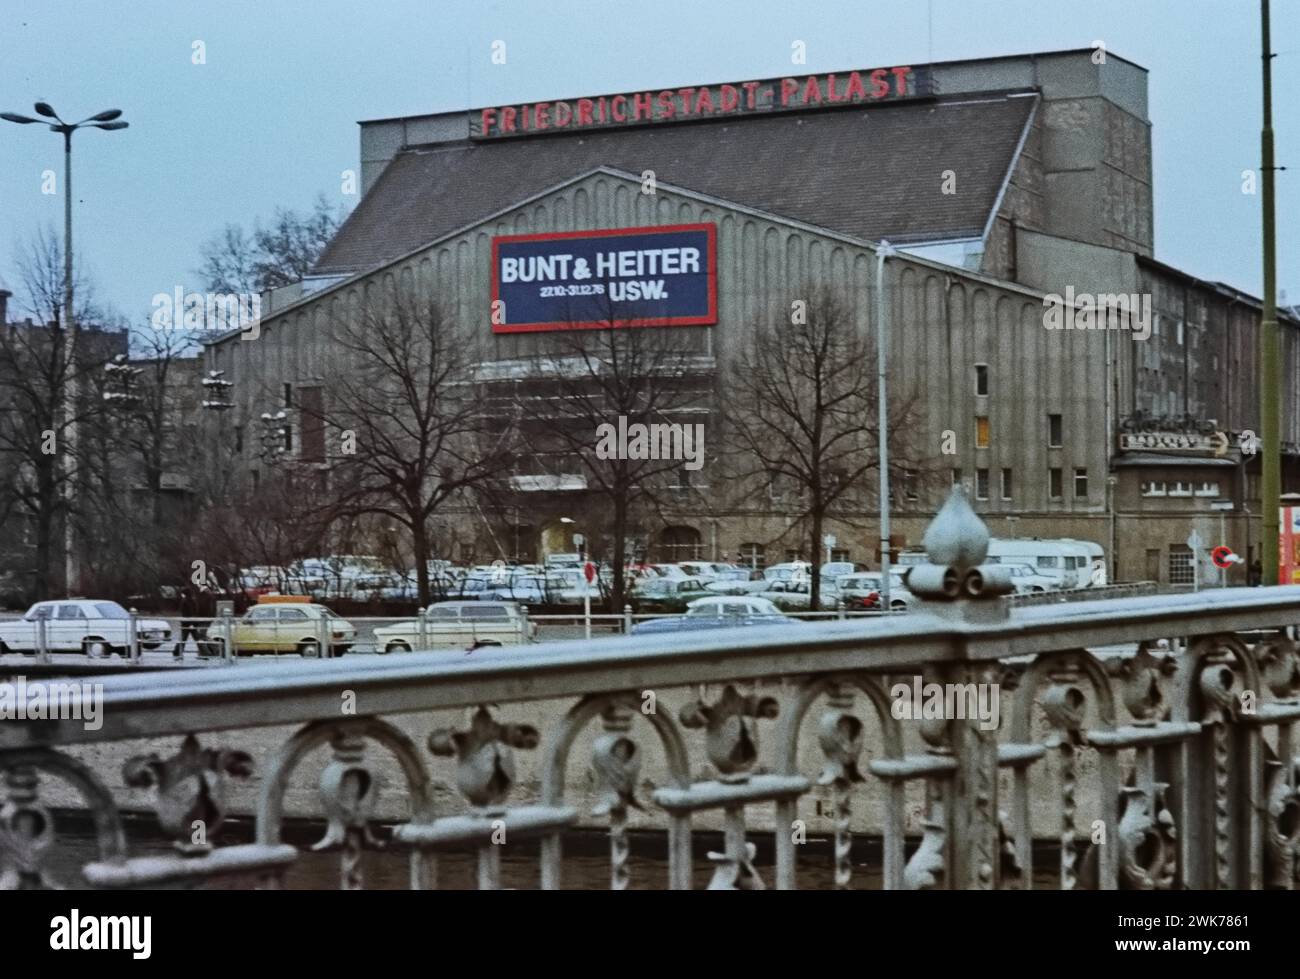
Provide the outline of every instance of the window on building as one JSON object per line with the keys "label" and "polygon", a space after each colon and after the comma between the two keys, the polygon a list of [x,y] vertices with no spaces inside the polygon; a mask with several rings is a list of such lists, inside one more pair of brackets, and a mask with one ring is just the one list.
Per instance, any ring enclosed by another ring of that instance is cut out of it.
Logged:
{"label": "window on building", "polygon": [[919,480],[919,475],[917,470],[904,470],[904,498],[909,502],[917,502],[919,498],[918,484]]}
{"label": "window on building", "polygon": [[1169,484],[1168,495],[1172,497],[1189,497],[1193,495],[1193,484],[1189,481],[1175,481]]}
{"label": "window on building", "polygon": [[1009,501],[1013,499],[1013,471],[1009,468],[1003,468],[1001,471],[1001,499],[1005,501]]}
{"label": "window on building", "polygon": [[235,426],[234,431],[235,453],[243,453],[244,442],[243,439],[244,433],[244,429],[242,425]]}
{"label": "window on building", "polygon": [[962,485],[962,479],[963,471],[959,468],[954,468],[952,471],[952,486],[957,487]]}
{"label": "window on building", "polygon": [[1176,329],[1176,335],[1178,345],[1183,345],[1184,341],[1184,322],[1180,320],[1177,324]]}
{"label": "window on building", "polygon": [[305,387],[300,390],[301,423],[301,456],[305,462],[324,462],[326,458],[325,431],[323,412],[323,388],[317,387]]}
{"label": "window on building", "polygon": [[1140,484],[1141,495],[1145,497],[1162,497],[1167,495],[1167,487],[1165,481],[1147,481]]}
{"label": "window on building", "polygon": [[990,443],[990,434],[989,419],[986,417],[976,417],[976,448],[987,449]]}
{"label": "window on building", "polygon": [[283,383],[283,406],[289,408],[293,406],[292,393],[292,384],[288,383]]}
{"label": "window on building", "polygon": [[787,548],[785,551],[785,562],[790,563],[802,560],[800,553],[798,549]]}
{"label": "window on building", "polygon": [[1076,499],[1083,499],[1088,497],[1088,477],[1086,468],[1074,468],[1074,495]]}
{"label": "window on building", "polygon": [[739,549],[740,558],[739,562],[741,566],[760,571],[766,567],[765,545],[756,543],[742,543]]}
{"label": "window on building", "polygon": [[1184,544],[1170,544],[1169,549],[1168,580],[1171,585],[1193,584],[1195,580],[1193,565],[1193,552]]}
{"label": "window on building", "polygon": [[1049,468],[1049,499],[1058,500],[1063,497],[1063,470],[1058,467]]}
{"label": "window on building", "polygon": [[976,498],[979,500],[987,500],[989,496],[989,470],[986,468],[978,468],[976,472]]}
{"label": "window on building", "polygon": [[290,453],[293,449],[293,433],[292,426],[286,422],[282,430],[284,439],[283,446],[285,453]]}
{"label": "window on building", "polygon": [[840,548],[838,549],[832,549],[830,558],[831,562],[847,562],[851,561],[849,549]]}
{"label": "window on building", "polygon": [[1216,498],[1220,496],[1220,484],[1216,482],[1200,482],[1195,491],[1195,495],[1199,497],[1214,497]]}
{"label": "window on building", "polygon": [[1060,448],[1063,444],[1062,414],[1048,414],[1048,447]]}
{"label": "window on building", "polygon": [[975,364],[975,394],[978,396],[988,396],[988,366],[985,364]]}

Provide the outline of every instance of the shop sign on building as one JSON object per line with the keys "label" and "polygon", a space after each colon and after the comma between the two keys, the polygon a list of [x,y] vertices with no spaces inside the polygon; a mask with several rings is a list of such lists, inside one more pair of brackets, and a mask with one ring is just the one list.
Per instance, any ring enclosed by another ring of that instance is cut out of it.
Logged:
{"label": "shop sign on building", "polygon": [[492,242],[491,299],[493,333],[507,333],[619,327],[705,325],[717,321],[716,258],[716,226],[712,223],[495,237]]}
{"label": "shop sign on building", "polygon": [[1170,452],[1182,452],[1222,454],[1222,447],[1223,438],[1217,433],[1180,432],[1168,431],[1141,431],[1137,432],[1120,432],[1120,451]]}

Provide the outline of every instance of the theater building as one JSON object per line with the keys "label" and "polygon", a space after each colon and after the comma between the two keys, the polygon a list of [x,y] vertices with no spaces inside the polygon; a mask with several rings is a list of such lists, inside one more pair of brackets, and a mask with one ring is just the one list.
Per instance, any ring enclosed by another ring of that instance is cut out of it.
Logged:
{"label": "theater building", "polygon": [[[221,336],[206,344],[207,365],[235,382],[235,423],[250,428],[290,390],[302,404],[327,399],[337,358],[326,323],[356,307],[368,288],[408,276],[461,323],[480,327],[492,350],[483,376],[509,378],[583,323],[583,300],[597,291],[635,311],[649,329],[683,331],[701,384],[703,425],[726,399],[726,366],[759,325],[789,314],[792,290],[810,282],[846,297],[864,336],[872,336],[876,244],[885,239],[899,251],[886,262],[891,397],[914,396],[922,408],[915,432],[926,479],[896,478],[892,511],[897,544],[912,547],[954,480],[963,484],[997,536],[1070,536],[1103,544],[1119,580],[1152,579],[1173,587],[1192,582],[1188,534],[1254,555],[1246,514],[1259,515],[1257,458],[1241,450],[1259,426],[1256,348],[1260,301],[1164,264],[1157,259],[1146,70],[1120,57],[1091,49],[627,92],[366,122],[359,129],[362,199],[307,279],[265,298],[259,337]],[[791,528],[797,500],[731,500],[706,465],[636,531],[635,547],[651,559],[740,559],[760,565],[807,553],[806,535]],[[593,503],[581,473],[515,474],[513,504],[502,513],[448,512],[435,532],[444,557],[477,561],[571,550],[569,534]],[[1284,491],[1298,488],[1300,448],[1300,320],[1282,315]],[[849,521],[830,523],[841,557],[877,562],[876,486],[862,486]],[[309,462],[327,451],[289,408],[292,454]],[[247,438],[246,469],[264,467]]]}

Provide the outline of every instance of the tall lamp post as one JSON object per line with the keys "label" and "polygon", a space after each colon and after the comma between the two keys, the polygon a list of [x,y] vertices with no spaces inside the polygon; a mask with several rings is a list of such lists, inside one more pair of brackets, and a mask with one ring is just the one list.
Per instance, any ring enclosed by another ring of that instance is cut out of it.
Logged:
{"label": "tall lamp post", "polygon": [[118,120],[123,111],[116,109],[106,110],[76,123],[66,123],[57,114],[50,104],[42,101],[35,103],[34,110],[41,118],[0,111],[0,119],[18,124],[47,124],[52,131],[63,135],[65,159],[64,297],[62,328],[67,331],[68,343],[66,354],[70,373],[73,378],[72,390],[64,392],[65,411],[67,415],[67,432],[65,436],[64,457],[66,480],[67,513],[65,517],[65,586],[69,596],[77,592],[79,572],[76,554],[72,514],[75,492],[73,485],[75,474],[74,456],[76,444],[75,423],[77,397],[76,382],[76,355],[78,328],[75,320],[73,302],[73,271],[71,161],[72,133],[81,128],[97,128],[110,131],[125,129],[130,124]]}
{"label": "tall lamp post", "polygon": [[895,251],[887,240],[881,239],[876,248],[877,265],[875,274],[878,378],[878,432],[881,570],[880,607],[887,614],[890,610],[890,514],[887,403],[887,352],[888,336],[884,290],[885,281],[884,266],[886,258],[894,255]]}
{"label": "tall lamp post", "polygon": [[1279,511],[1281,492],[1280,396],[1280,347],[1276,300],[1275,202],[1274,191],[1274,135],[1272,121],[1271,52],[1269,0],[1261,0],[1263,116],[1261,135],[1263,258],[1263,301],[1260,336],[1260,378],[1262,455],[1261,472],[1262,537],[1261,542],[1263,584],[1279,584]]}

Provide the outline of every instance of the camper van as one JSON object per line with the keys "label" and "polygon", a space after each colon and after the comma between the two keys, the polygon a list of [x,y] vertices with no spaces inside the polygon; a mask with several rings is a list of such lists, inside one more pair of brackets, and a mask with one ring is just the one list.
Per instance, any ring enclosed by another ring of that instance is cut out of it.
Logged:
{"label": "camper van", "polygon": [[1026,564],[1043,576],[1055,579],[1062,591],[1088,587],[1093,583],[1092,556],[1084,542],[1060,539],[995,539],[990,539],[987,562],[997,564]]}

